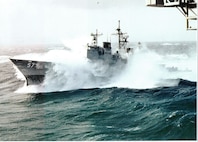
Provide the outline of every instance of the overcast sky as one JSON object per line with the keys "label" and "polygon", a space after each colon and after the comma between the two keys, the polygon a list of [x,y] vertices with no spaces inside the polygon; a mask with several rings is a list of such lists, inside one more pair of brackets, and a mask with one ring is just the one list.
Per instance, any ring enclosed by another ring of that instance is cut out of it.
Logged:
{"label": "overcast sky", "polygon": [[33,44],[59,44],[64,40],[75,39],[89,37],[91,32],[93,32],[97,29],[102,33],[105,38],[115,32],[119,19],[121,22],[121,29],[129,34],[129,41],[131,42],[160,41],[195,41],[196,37],[197,31],[186,31],[185,18],[176,8],[162,8],[146,7],[146,0],[0,0],[0,45]]}

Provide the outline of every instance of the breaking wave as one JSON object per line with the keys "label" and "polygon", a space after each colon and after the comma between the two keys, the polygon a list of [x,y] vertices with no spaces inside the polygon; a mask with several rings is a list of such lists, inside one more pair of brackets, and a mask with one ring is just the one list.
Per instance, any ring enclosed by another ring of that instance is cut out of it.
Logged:
{"label": "breaking wave", "polygon": [[43,92],[62,91],[79,89],[94,88],[118,87],[127,88],[133,88],[142,89],[159,87],[168,86],[174,86],[178,85],[178,78],[192,81],[196,81],[196,74],[197,70],[196,65],[196,56],[188,56],[185,54],[168,54],[162,55],[155,52],[151,50],[145,46],[140,49],[136,47],[134,54],[128,57],[128,62],[124,68],[118,66],[112,67],[101,62],[96,62],[94,63],[87,59],[85,50],[80,50],[82,52],[75,52],[79,50],[50,50],[46,53],[32,54],[27,54],[16,57],[18,58],[25,59],[29,59],[43,61],[48,61],[53,63],[53,67],[48,70],[46,77],[43,84],[38,86],[30,85],[32,86],[25,86],[17,91],[19,92],[22,91]]}

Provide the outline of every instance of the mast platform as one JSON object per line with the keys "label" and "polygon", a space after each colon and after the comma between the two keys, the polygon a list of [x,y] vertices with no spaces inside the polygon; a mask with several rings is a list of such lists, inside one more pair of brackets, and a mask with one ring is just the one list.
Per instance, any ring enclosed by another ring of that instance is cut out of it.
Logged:
{"label": "mast platform", "polygon": [[185,16],[186,20],[186,29],[189,30],[197,30],[197,23],[194,28],[189,24],[191,23],[192,25],[192,21],[197,21],[197,10],[193,10],[197,8],[197,0],[146,0],[146,5],[150,7],[175,7]]}

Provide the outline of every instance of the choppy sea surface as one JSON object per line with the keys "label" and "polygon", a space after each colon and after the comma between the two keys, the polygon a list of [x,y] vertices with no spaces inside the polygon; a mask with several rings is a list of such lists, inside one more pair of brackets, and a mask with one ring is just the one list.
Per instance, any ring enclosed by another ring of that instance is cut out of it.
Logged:
{"label": "choppy sea surface", "polygon": [[[108,70],[105,65],[90,63],[84,56],[84,52],[75,53],[71,50],[54,49],[48,50],[24,50],[16,50],[16,47],[5,48],[1,47],[0,60],[0,141],[25,140],[39,141],[46,140],[87,140],[186,140],[197,140],[196,120],[197,114],[196,106],[197,82],[197,73],[196,42],[154,42],[152,43],[144,43],[141,48],[137,48],[134,53],[129,59],[125,68],[112,70],[118,74],[105,80],[106,77],[96,81],[90,74],[97,76],[106,75]],[[14,56],[20,58],[43,60],[47,60],[55,63],[54,67],[46,76],[43,86],[25,86],[24,78],[8,59]],[[136,47],[136,43],[130,46]]]}

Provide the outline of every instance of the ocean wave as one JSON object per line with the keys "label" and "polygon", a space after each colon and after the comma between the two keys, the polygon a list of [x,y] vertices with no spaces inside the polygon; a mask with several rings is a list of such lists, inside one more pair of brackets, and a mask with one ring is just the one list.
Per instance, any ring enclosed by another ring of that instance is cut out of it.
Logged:
{"label": "ocean wave", "polygon": [[[72,139],[79,140],[150,140],[182,140],[186,139],[191,140],[196,139],[196,82],[180,79],[178,86],[166,87],[161,87],[149,89],[140,89],[120,88],[116,87],[108,88],[79,89],[70,91],[56,92],[46,93],[30,94],[31,98],[28,102],[32,105],[52,106],[53,110],[48,109],[45,115],[50,115],[52,110],[55,114],[53,115],[59,114],[57,119],[61,122],[67,120],[66,124],[69,128],[64,130],[66,133],[72,130],[72,132],[79,132],[69,136],[65,136],[70,140]],[[78,131],[77,128],[81,128],[75,125],[76,124],[82,123],[82,131]],[[65,108],[55,108],[56,104],[65,106]],[[54,126],[59,126],[59,123],[52,122]],[[45,140],[49,138],[46,136]]]}

